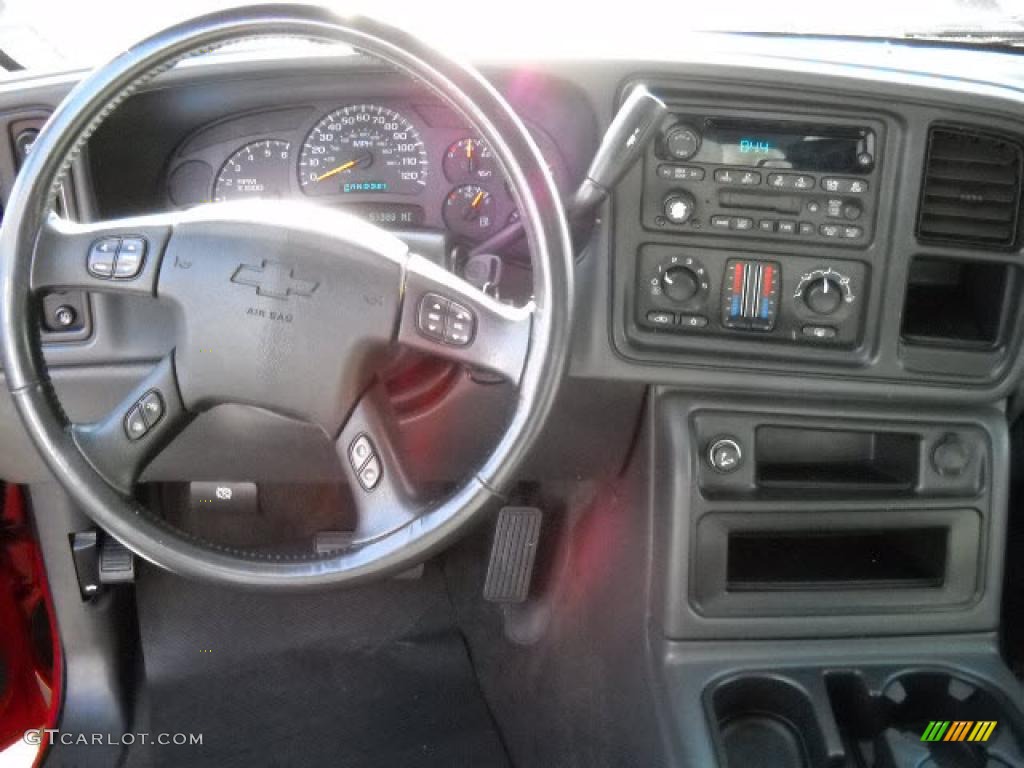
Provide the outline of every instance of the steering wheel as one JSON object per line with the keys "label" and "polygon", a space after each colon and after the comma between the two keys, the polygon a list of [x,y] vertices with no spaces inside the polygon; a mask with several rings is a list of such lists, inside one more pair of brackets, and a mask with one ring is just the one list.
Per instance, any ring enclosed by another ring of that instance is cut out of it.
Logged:
{"label": "steering wheel", "polygon": [[[572,255],[566,218],[550,173],[533,139],[502,96],[473,68],[455,62],[402,31],[368,19],[339,17],[319,7],[264,5],[215,13],[172,27],[136,45],[80,82],[52,115],[17,177],[0,230],[0,322],[5,380],[28,432],[57,481],[95,522],[141,557],[181,575],[237,585],[284,589],[356,583],[407,569],[448,545],[507,487],[545,422],[566,364],[572,303]],[[211,204],[184,211],[84,224],[57,218],[50,209],[57,182],[102,120],[143,83],[183,59],[241,39],[282,35],[345,44],[384,61],[423,83],[481,134],[505,171],[523,219],[534,266],[534,300],[524,308],[507,307],[414,252],[389,232],[342,213],[298,202]],[[144,468],[198,413],[225,402],[251,405],[317,424],[332,440],[357,505],[358,523],[347,547],[324,554],[271,554],[223,546],[177,529],[133,498],[133,491]],[[425,498],[410,482],[391,435],[373,369],[397,343],[493,372],[516,386],[516,401],[505,432],[469,478],[444,499]],[[49,381],[37,323],[40,294],[53,288],[128,294],[162,301],[177,310],[175,346],[112,412],[94,423],[70,423]]]}

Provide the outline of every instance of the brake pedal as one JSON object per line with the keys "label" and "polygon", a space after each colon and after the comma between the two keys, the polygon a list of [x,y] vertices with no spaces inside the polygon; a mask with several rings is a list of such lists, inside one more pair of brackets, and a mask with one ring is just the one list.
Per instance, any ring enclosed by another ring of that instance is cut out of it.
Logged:
{"label": "brake pedal", "polygon": [[522,603],[528,598],[540,535],[543,514],[540,509],[533,507],[504,507],[498,515],[483,592],[484,600],[497,603]]}
{"label": "brake pedal", "polygon": [[134,553],[113,537],[108,535],[103,537],[99,552],[98,570],[100,583],[105,585],[133,583],[136,577],[135,560]]}

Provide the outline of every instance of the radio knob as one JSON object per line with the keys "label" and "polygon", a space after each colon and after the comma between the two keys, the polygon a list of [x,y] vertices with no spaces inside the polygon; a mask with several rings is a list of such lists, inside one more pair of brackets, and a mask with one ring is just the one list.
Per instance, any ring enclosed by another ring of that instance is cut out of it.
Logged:
{"label": "radio knob", "polygon": [[830,315],[840,308],[843,298],[843,293],[840,284],[829,277],[822,277],[810,282],[804,290],[803,297],[806,306],[816,314],[825,315]]}
{"label": "radio knob", "polygon": [[669,129],[664,136],[663,142],[665,150],[670,157],[677,160],[688,160],[698,152],[701,142],[701,136],[696,130],[686,124],[677,124]]}
{"label": "radio knob", "polygon": [[672,300],[678,302],[685,302],[697,295],[700,285],[698,277],[691,269],[681,266],[674,266],[666,270],[662,277],[662,288],[665,295]]}
{"label": "radio knob", "polygon": [[663,205],[664,216],[672,223],[677,225],[686,223],[693,215],[695,210],[695,202],[692,196],[685,192],[674,192],[665,198]]}

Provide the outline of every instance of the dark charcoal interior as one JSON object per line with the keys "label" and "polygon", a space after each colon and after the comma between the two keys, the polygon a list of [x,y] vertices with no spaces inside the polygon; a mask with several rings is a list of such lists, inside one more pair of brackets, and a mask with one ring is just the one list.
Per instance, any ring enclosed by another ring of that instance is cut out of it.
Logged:
{"label": "dark charcoal interior", "polygon": [[[16,500],[41,551],[59,644],[49,645],[44,610],[30,642],[40,654],[56,649],[62,676],[53,726],[70,733],[204,732],[202,746],[55,744],[42,766],[504,766],[590,768],[1018,768],[1024,765],[1024,472],[1024,241],[1020,208],[1024,176],[1024,61],[1017,50],[894,42],[719,35],[706,44],[604,58],[555,58],[480,64],[480,72],[523,122],[571,216],[565,365],[551,376],[558,393],[499,490],[478,474],[532,393],[483,363],[517,349],[524,336],[488,337],[480,323],[464,346],[424,330],[431,310],[418,284],[397,281],[395,341],[356,388],[380,406],[356,436],[251,398],[218,403],[180,389],[188,424],[144,461],[131,494],[155,529],[251,564],[325,563],[406,536],[420,548],[340,586],[275,591],[276,584],[227,585],[216,567],[187,579],[173,562],[124,549],[57,463],[41,460],[39,427],[18,417],[32,384],[0,397],[0,478],[10,518]],[[54,211],[90,248],[70,255],[68,269],[87,270],[93,228],[134,216],[190,217],[250,194],[308,206],[277,243],[281,260],[299,260],[298,228],[341,210],[397,236],[450,286],[457,275],[500,318],[538,297],[536,237],[474,250],[526,211],[477,126],[424,84],[361,54],[304,50],[201,55],[139,87],[103,120],[65,176]],[[248,393],[281,376],[280,393],[327,399],[347,368],[288,371],[289,354],[327,360],[356,337],[320,300],[329,287],[354,291],[363,276],[318,282],[289,261],[279,275],[268,262],[208,283],[190,313],[245,305],[222,329],[238,342],[219,352],[190,347],[182,305],[159,288],[195,265],[153,240],[146,268],[153,289],[120,290],[98,277],[41,288],[29,306],[53,388],[74,424],[109,422],[123,444],[139,389],[169,361],[224,354],[207,369]],[[31,165],[24,149],[86,72],[12,74],[0,90],[0,195],[9,219],[15,179]],[[597,208],[575,208],[616,114],[641,85],[665,105],[635,157]],[[438,534],[428,513],[467,485],[488,498]],[[377,117],[404,137],[349,159],[346,151],[380,139],[345,132]],[[356,437],[368,437],[381,471],[367,477]],[[326,314],[308,338],[295,331],[312,305]],[[402,318],[425,308],[419,332],[400,336]],[[423,505],[402,519],[387,516],[407,498]],[[385,176],[394,151],[412,176]],[[0,706],[11,668],[0,654]],[[364,290],[358,308],[370,314],[379,297]],[[273,363],[256,372],[239,348]],[[308,164],[331,153],[333,171]]]}

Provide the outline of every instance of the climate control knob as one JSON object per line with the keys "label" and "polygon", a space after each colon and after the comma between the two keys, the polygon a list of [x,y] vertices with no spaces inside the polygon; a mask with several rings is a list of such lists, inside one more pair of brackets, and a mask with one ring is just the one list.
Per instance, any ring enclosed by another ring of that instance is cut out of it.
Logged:
{"label": "climate control knob", "polygon": [[673,266],[664,271],[661,279],[663,294],[675,302],[686,302],[696,295],[700,287],[699,277],[689,268],[682,266]]}
{"label": "climate control knob", "polygon": [[808,284],[804,291],[804,301],[808,308],[816,314],[825,315],[831,315],[840,308],[843,298],[843,293],[840,285],[829,277],[822,277]]}
{"label": "climate control knob", "polygon": [[663,205],[664,216],[672,223],[678,225],[686,223],[694,214],[696,206],[694,199],[689,193],[683,192],[673,192],[665,198]]}

